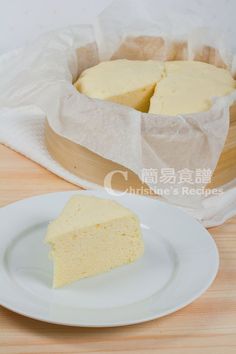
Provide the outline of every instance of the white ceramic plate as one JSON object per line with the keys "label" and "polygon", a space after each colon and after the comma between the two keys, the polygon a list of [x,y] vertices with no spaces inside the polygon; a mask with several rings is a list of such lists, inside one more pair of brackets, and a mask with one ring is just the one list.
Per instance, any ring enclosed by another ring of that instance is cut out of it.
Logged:
{"label": "white ceramic plate", "polygon": [[74,192],[64,192],[47,194],[19,201],[0,209],[0,304],[8,309],[35,319],[66,325],[98,327],[128,325],[154,319],[171,313],[187,305],[197,298],[209,287],[216,275],[219,263],[218,251],[212,238],[206,230],[196,221],[182,211],[169,205],[150,198],[126,194],[118,197],[112,196],[104,191],[84,191],[80,193],[117,200],[137,213],[140,217],[145,245],[145,251],[143,257],[133,264],[121,267],[104,274],[84,279],[63,288],[52,289],[52,263],[48,258],[48,248],[43,242],[48,222],[57,216],[69,198]]}

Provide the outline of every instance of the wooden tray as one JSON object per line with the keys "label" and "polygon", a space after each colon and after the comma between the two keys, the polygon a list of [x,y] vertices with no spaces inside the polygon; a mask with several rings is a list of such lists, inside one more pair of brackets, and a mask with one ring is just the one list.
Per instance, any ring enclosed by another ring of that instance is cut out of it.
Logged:
{"label": "wooden tray", "polygon": [[[122,173],[114,173],[112,180],[112,188],[119,190],[127,190],[128,187],[131,192],[134,188],[136,193],[145,194],[150,194],[150,190],[148,186],[140,181],[137,175],[125,167],[110,160],[106,159],[82,146],[71,141],[59,135],[52,129],[46,120],[45,129],[45,135],[46,145],[51,156],[65,168],[82,179],[104,186],[104,177],[109,173],[117,170],[126,173],[125,177]],[[229,133],[223,150],[216,168],[214,172],[211,184],[208,186],[211,188],[220,186],[236,178],[236,105],[231,107],[231,115]]]}

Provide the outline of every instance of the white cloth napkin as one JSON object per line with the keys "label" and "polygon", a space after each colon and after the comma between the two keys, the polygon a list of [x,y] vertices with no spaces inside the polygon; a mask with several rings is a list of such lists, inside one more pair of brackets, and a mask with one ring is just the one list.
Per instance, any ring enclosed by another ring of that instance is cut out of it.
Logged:
{"label": "white cloth napkin", "polygon": [[[49,154],[44,143],[44,125],[45,115],[38,107],[32,106],[25,106],[21,107],[0,109],[0,142],[23,154],[27,157],[35,161],[52,172],[70,182],[82,187],[92,189],[102,188],[102,187],[87,181],[83,180],[72,174],[59,165]],[[236,179],[228,184],[222,187],[224,191],[220,196],[213,196],[205,198],[200,209],[193,209],[181,208],[200,221],[206,227],[210,227],[219,225],[223,223],[228,219],[236,214]]]}

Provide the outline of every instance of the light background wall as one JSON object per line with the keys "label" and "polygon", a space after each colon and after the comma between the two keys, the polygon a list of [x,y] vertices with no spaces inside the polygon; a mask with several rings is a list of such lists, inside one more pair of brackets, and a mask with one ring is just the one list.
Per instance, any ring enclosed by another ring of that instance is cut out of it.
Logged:
{"label": "light background wall", "polygon": [[0,0],[0,53],[10,50],[23,45],[29,41],[34,40],[38,35],[51,30],[81,23],[88,23],[106,7],[113,0]]}
{"label": "light background wall", "polygon": [[[0,0],[0,53],[13,49],[35,39],[39,35],[44,32],[70,25],[75,25],[79,23],[88,23],[108,5],[113,1],[111,0]],[[226,28],[231,41],[234,41],[233,45],[236,49],[236,0],[147,0],[152,2],[154,10],[154,17],[159,15],[165,13],[167,17],[170,12],[178,11],[191,23],[192,16],[196,16],[196,10],[199,22],[207,26],[215,25],[223,30]],[[134,4],[138,1],[148,1],[146,0],[133,0]]]}

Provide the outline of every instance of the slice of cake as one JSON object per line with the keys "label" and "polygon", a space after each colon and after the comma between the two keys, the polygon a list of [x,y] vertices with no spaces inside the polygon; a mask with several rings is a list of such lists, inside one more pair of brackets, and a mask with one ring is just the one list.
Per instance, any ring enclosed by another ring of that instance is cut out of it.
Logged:
{"label": "slice of cake", "polygon": [[51,254],[54,264],[54,272],[53,287],[60,287],[73,282],[82,278],[91,276],[108,271],[116,267],[133,262],[141,256],[144,250],[139,221],[137,217],[133,212],[114,201],[99,198],[91,196],[75,195],[70,199],[57,219],[50,223],[48,229],[46,237],[46,241],[51,247]]}
{"label": "slice of cake", "polygon": [[90,97],[107,100],[132,107],[143,112],[147,112],[150,104],[150,98],[153,94],[156,85],[164,73],[164,64],[161,62],[152,60],[142,61],[137,61],[122,59],[119,60],[107,61],[99,63],[99,64],[84,71],[80,76],[75,86],[80,92],[85,94]]}
{"label": "slice of cake", "polygon": [[166,75],[159,83],[151,99],[150,104],[149,113],[168,115],[174,115],[191,113],[205,111],[211,107],[211,98],[227,95],[235,89],[235,82],[231,76],[229,71],[214,66],[206,63],[194,61],[173,61],[165,63],[165,71]]}

